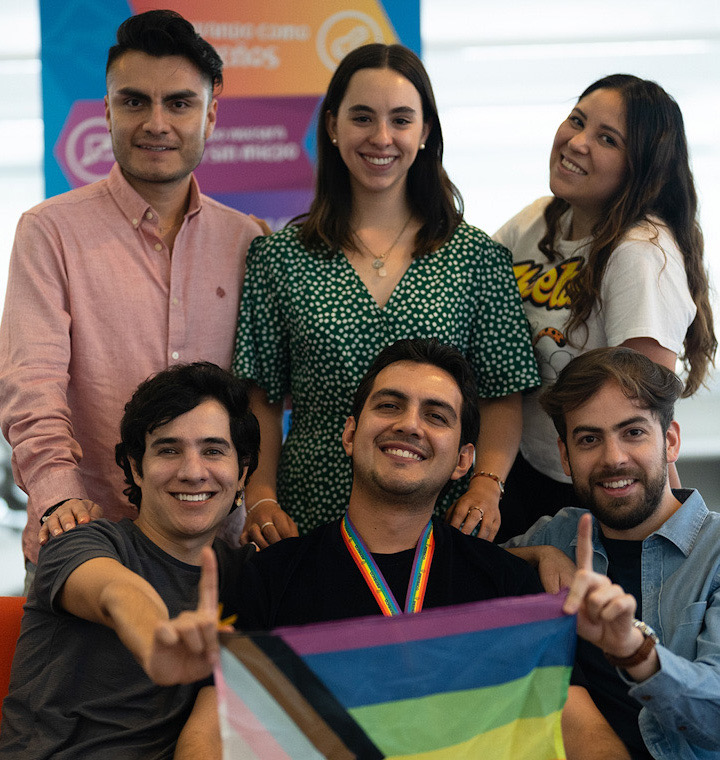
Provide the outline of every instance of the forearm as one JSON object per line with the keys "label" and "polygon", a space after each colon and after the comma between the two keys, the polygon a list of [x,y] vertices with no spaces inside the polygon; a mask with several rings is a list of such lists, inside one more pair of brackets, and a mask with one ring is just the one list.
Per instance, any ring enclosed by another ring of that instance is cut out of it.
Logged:
{"label": "forearm", "polygon": [[624,744],[598,709],[585,689],[578,686],[570,686],[566,703],[562,715],[562,731],[567,760],[630,760],[630,755]]}
{"label": "forearm", "polygon": [[261,438],[258,466],[256,470],[248,481],[246,488],[246,503],[249,508],[260,499],[268,498],[277,499],[276,484],[277,472],[282,442],[282,423],[283,407],[282,403],[269,404],[265,391],[254,385],[250,391],[250,401],[251,409],[258,420]]}
{"label": "forearm", "polygon": [[0,416],[3,432],[13,448],[13,462],[16,481],[30,496],[40,513],[63,498],[87,498],[78,467],[82,452],[74,437],[67,397],[71,343],[70,339],[71,317],[69,311],[66,276],[61,251],[52,237],[36,219],[24,217],[19,226],[11,258],[5,307],[0,333]]}
{"label": "forearm", "polygon": [[108,627],[114,630],[122,641],[142,666],[145,662],[157,624],[168,619],[167,608],[157,592],[149,583],[114,559],[106,557],[98,557],[82,564],[68,577],[60,594],[59,601],[64,610],[76,616]]}
{"label": "forearm", "polygon": [[222,745],[218,712],[216,688],[209,686],[203,688],[197,696],[194,708],[179,737],[174,756],[174,760],[219,760],[222,756]]}
{"label": "forearm", "polygon": [[476,456],[475,471],[493,472],[504,481],[508,475],[518,451],[522,432],[522,412],[521,397],[518,392],[507,396],[491,399],[480,400],[480,431],[476,447]]}

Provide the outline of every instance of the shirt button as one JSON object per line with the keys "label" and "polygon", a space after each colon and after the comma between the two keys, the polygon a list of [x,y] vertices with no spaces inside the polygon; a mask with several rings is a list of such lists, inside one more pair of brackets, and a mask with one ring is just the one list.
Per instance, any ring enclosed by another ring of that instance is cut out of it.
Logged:
{"label": "shirt button", "polygon": [[132,221],[133,226],[136,227],[137,227],[139,221],[137,218],[133,218]]}
{"label": "shirt button", "polygon": [[149,220],[153,219],[153,213],[149,211],[146,214],[146,218]]}
{"label": "shirt button", "polygon": [[687,731],[687,726],[683,725],[681,725],[677,727],[680,732],[684,732]]}
{"label": "shirt button", "polygon": [[173,360],[178,360],[180,355],[179,354],[177,351],[173,351],[175,352],[172,352],[171,357]]}
{"label": "shirt button", "polygon": [[161,251],[163,247],[161,243],[156,243],[154,247],[156,251]]}
{"label": "shirt button", "polygon": [[172,304],[173,306],[177,306],[179,302],[179,299],[176,297],[175,296],[172,300]]}

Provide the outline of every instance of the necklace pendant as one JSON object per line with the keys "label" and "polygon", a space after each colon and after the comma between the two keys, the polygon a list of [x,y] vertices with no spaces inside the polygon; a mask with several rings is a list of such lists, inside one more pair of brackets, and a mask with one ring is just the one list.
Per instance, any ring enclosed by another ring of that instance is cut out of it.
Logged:
{"label": "necklace pendant", "polygon": [[387,276],[387,270],[383,267],[376,270],[379,277],[383,278]]}
{"label": "necklace pendant", "polygon": [[384,268],[384,263],[382,259],[380,258],[376,258],[372,263],[372,267],[377,270],[380,270]]}

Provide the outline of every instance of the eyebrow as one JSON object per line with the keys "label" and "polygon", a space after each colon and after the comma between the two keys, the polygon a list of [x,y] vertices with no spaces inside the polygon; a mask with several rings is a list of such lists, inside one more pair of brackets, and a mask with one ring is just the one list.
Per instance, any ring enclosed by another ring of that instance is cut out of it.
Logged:
{"label": "eyebrow", "polygon": [[[167,94],[163,96],[162,101],[167,102],[177,100],[199,98],[200,94],[190,89],[186,89]],[[116,90],[116,95],[128,97],[134,97],[143,100],[151,100],[149,94],[131,87],[124,87]]]}
{"label": "eyebrow", "polygon": [[[619,137],[623,142],[626,142],[626,138],[622,132],[608,124],[601,123],[600,126],[601,130],[609,131],[613,133]],[[584,111],[583,113],[582,109],[576,107],[572,111],[579,113],[586,121],[588,117]]]}
{"label": "eyebrow", "polygon": [[[182,442],[185,440],[178,437],[166,436],[155,440],[150,444],[151,448],[159,447],[165,445],[174,445]],[[223,437],[214,437],[210,436],[200,440],[200,443],[205,444],[210,444],[228,447],[230,446],[229,441]]]}
{"label": "eyebrow", "polygon": [[[399,106],[390,110],[390,114],[408,114],[413,115],[417,114],[416,110],[408,106]],[[348,111],[352,113],[367,112],[375,113],[375,110],[369,106],[360,104],[349,107]]]}
{"label": "eyebrow", "polygon": [[[650,421],[647,416],[638,415],[616,424],[611,427],[613,431],[622,429],[629,426],[643,423],[646,424]],[[579,425],[572,429],[572,435],[574,436],[581,433],[600,433],[605,429],[599,426]]]}
{"label": "eyebrow", "polygon": [[[446,401],[440,399],[426,398],[422,400],[423,406],[428,406],[444,410],[454,421],[458,417],[457,413],[452,405]],[[371,395],[369,400],[378,400],[384,397],[389,397],[404,401],[409,401],[409,396],[403,392],[395,389],[390,388],[388,389],[380,389]]]}

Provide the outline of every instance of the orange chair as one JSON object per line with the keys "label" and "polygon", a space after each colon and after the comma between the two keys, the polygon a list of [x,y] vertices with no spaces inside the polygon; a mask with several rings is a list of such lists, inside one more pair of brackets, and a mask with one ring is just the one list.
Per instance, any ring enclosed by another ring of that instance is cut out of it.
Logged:
{"label": "orange chair", "polygon": [[15,650],[16,643],[19,635],[25,597],[0,597],[0,704],[8,692],[11,666]]}

